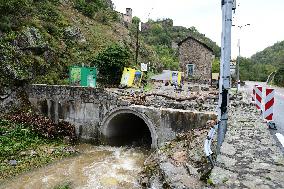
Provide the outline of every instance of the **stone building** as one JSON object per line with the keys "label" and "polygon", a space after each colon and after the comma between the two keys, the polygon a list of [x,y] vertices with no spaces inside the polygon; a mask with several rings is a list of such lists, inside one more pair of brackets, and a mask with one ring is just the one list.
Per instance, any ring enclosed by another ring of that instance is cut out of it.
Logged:
{"label": "stone building", "polygon": [[126,8],[126,12],[125,14],[123,13],[119,13],[120,15],[120,19],[122,24],[124,24],[127,28],[132,22],[132,18],[133,20],[132,13],[132,9],[130,8]]}
{"label": "stone building", "polygon": [[212,69],[212,63],[214,58],[214,54],[212,49],[205,44],[196,39],[192,37],[187,37],[187,38],[178,43],[179,59],[180,65],[180,69],[185,75],[185,79],[192,79],[208,83],[211,81],[212,73],[211,75]]}
{"label": "stone building", "polygon": [[131,23],[132,23],[132,9],[130,8],[126,8],[126,14],[123,15],[123,18],[124,22]]}

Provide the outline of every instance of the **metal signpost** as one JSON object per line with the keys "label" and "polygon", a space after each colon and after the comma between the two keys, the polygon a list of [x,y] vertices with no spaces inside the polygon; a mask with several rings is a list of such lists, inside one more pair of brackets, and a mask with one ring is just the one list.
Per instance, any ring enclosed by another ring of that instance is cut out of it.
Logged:
{"label": "metal signpost", "polygon": [[222,0],[222,28],[221,51],[221,57],[220,72],[219,91],[218,114],[218,133],[217,150],[217,154],[221,153],[220,152],[220,149],[225,137],[225,134],[227,130],[228,111],[229,97],[229,90],[231,86],[230,75],[230,71],[231,49],[231,36],[232,18],[233,10],[235,10],[236,6],[236,0]]}

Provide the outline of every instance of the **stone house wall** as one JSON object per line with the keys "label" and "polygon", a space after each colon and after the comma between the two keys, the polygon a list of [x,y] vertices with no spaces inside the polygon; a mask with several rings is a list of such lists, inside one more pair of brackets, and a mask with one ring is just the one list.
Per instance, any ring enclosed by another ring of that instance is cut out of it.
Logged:
{"label": "stone house wall", "polygon": [[[212,50],[204,44],[193,38],[189,37],[178,44],[179,46],[179,54],[180,70],[185,73],[185,78],[187,79],[195,79],[201,82],[210,82],[211,80],[212,63],[214,58],[213,50]],[[193,64],[194,66],[193,76],[190,78],[190,76],[186,73],[188,73],[187,66],[189,64]]]}

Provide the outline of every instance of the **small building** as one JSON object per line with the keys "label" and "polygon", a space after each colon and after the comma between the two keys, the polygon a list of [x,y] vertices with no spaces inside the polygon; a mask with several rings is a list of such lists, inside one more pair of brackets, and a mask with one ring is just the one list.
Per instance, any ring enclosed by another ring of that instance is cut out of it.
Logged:
{"label": "small building", "polygon": [[180,70],[181,71],[185,73],[185,79],[189,80],[190,79],[208,83],[211,82],[212,76],[212,63],[214,58],[214,54],[212,49],[205,44],[194,38],[190,36],[178,43],[179,58]]}
{"label": "small building", "polygon": [[120,17],[122,24],[124,24],[127,28],[132,22],[132,18],[133,20],[132,13],[132,9],[130,8],[126,8],[126,13],[124,14],[125,13],[120,13],[121,19]]}
{"label": "small building", "polygon": [[123,18],[125,22],[130,23],[132,23],[132,9],[130,8],[126,8],[126,14],[124,14]]}

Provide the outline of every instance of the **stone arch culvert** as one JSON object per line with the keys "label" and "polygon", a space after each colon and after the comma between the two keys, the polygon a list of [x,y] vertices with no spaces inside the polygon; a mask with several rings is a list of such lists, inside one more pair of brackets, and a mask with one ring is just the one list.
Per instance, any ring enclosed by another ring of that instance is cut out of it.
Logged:
{"label": "stone arch culvert", "polygon": [[157,148],[157,135],[155,127],[149,118],[143,113],[130,108],[118,108],[113,110],[107,114],[101,123],[101,131],[102,137],[104,142],[110,145],[117,146],[127,145],[136,146],[144,146],[153,148]]}

